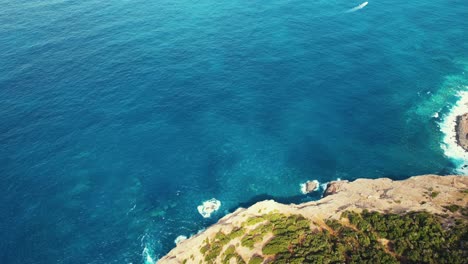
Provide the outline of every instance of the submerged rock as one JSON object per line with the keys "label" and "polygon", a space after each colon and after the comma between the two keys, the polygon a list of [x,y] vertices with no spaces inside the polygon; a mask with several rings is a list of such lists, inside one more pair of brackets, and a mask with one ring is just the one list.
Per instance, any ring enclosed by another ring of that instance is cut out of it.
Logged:
{"label": "submerged rock", "polygon": [[456,122],[456,128],[457,142],[467,153],[468,151],[468,113],[465,114],[457,117]]}

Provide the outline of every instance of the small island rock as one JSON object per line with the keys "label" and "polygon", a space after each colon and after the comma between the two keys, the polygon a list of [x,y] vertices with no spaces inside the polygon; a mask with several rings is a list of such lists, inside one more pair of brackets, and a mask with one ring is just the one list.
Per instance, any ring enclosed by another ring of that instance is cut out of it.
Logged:
{"label": "small island rock", "polygon": [[304,183],[300,184],[301,192],[304,194],[308,194],[318,190],[320,186],[319,182],[316,180],[312,180],[314,181],[308,181]]}
{"label": "small island rock", "polygon": [[306,192],[309,193],[315,191],[318,187],[318,185],[317,181],[307,181],[306,184]]}

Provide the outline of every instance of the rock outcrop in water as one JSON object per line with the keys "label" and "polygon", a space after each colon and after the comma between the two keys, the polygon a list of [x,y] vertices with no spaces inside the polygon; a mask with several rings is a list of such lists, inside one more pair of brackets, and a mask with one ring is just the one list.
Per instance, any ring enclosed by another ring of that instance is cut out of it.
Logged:
{"label": "rock outcrop in water", "polygon": [[468,152],[468,113],[465,114],[457,117],[456,126],[457,142],[464,150]]}
{"label": "rock outcrop in water", "polygon": [[[306,203],[285,205],[270,200],[257,203],[247,209],[241,208],[219,220],[217,224],[210,227],[201,233],[181,242],[157,263],[315,263],[321,259],[333,259],[341,263],[345,262],[386,259],[391,264],[409,260],[420,262],[437,256],[442,263],[444,258],[453,263],[463,263],[463,255],[468,254],[466,237],[468,233],[468,176],[447,176],[425,175],[412,177],[402,181],[394,181],[388,178],[374,179],[359,179],[352,182],[340,181],[330,183],[325,191],[326,197],[320,200]],[[420,240],[427,239],[432,242],[423,245],[416,239],[407,236],[417,234]],[[432,254],[420,254],[423,249]]]}
{"label": "rock outcrop in water", "polygon": [[197,207],[198,212],[205,218],[209,218],[214,212],[218,211],[221,205],[221,202],[218,200],[214,198],[211,199],[206,201]]}
{"label": "rock outcrop in water", "polygon": [[318,190],[320,186],[319,187],[319,182],[316,180],[312,180],[314,181],[308,181],[302,184],[301,185],[301,192],[304,194],[308,194]]}
{"label": "rock outcrop in water", "polygon": [[319,186],[318,182],[316,181],[307,181],[306,184],[306,190],[304,190],[308,193],[310,193],[317,190]]}

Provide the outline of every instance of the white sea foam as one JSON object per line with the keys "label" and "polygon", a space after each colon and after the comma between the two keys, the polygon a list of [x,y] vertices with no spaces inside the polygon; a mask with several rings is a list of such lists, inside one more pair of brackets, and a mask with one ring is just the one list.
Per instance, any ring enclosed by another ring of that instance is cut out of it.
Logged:
{"label": "white sea foam", "polygon": [[[459,167],[457,172],[464,174],[468,174],[468,168],[463,168],[464,165],[468,163],[468,153],[462,148],[457,144],[456,135],[456,117],[468,112],[468,91],[462,91],[458,93],[459,99],[446,116],[442,120],[439,124],[441,130],[444,135],[443,140],[441,147],[444,151],[445,155],[453,160]],[[468,90],[468,85],[465,89]]]}
{"label": "white sea foam", "polygon": [[188,237],[183,235],[179,235],[174,241],[174,242],[176,245],[183,241],[188,239]]}
{"label": "white sea foam", "polygon": [[300,192],[303,194],[307,194],[306,189],[306,184],[305,183],[301,183],[300,186]]}
{"label": "white sea foam", "polygon": [[357,11],[363,8],[368,5],[368,2],[366,1],[359,5],[346,11],[346,13],[349,13]]}
{"label": "white sea foam", "polygon": [[150,251],[146,246],[143,251],[143,255],[145,259],[145,264],[154,264],[156,263],[154,259],[152,258],[150,254]]}
{"label": "white sea foam", "polygon": [[211,199],[206,201],[197,207],[198,212],[205,218],[209,218],[210,217],[212,213],[216,212],[220,207],[221,206],[221,202],[218,200],[214,198]]}

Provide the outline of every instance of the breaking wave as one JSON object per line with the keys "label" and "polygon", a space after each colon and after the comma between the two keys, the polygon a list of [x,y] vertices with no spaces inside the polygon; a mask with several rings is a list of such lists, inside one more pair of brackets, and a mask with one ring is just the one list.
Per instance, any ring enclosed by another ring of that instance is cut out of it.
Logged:
{"label": "breaking wave", "polygon": [[458,94],[459,99],[457,102],[444,117],[439,124],[440,129],[443,134],[443,140],[440,147],[444,150],[444,154],[455,162],[458,167],[457,172],[464,174],[468,174],[468,168],[466,165],[468,162],[468,154],[462,147],[458,145],[456,137],[456,123],[457,117],[468,112],[468,85],[465,91],[460,91]]}

